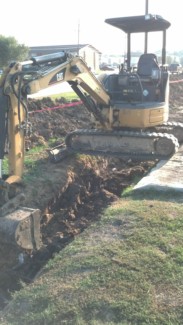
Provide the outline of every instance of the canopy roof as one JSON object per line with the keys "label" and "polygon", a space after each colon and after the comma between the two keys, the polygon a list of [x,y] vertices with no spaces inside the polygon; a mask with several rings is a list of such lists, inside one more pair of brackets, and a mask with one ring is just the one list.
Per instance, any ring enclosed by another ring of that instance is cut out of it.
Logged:
{"label": "canopy roof", "polygon": [[158,15],[147,14],[147,15],[136,16],[128,17],[110,18],[105,20],[105,22],[111,25],[120,29],[126,33],[133,33],[148,32],[161,31],[165,30],[169,28],[171,24],[160,16]]}

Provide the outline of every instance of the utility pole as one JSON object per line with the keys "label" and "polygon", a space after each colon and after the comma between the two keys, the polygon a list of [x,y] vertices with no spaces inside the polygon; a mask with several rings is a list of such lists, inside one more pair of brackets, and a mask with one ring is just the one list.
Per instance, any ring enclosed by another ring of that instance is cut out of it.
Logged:
{"label": "utility pole", "polygon": [[77,50],[78,53],[77,54],[79,55],[79,50],[80,36],[80,20],[78,20],[78,27],[77,31],[78,31],[77,35],[78,37],[77,41],[78,45],[78,52]]}
{"label": "utility pole", "polygon": [[[147,53],[148,41],[148,34],[149,33],[145,32],[145,44],[144,53]],[[148,0],[144,0],[146,1],[145,4],[145,15],[149,14],[148,13]]]}

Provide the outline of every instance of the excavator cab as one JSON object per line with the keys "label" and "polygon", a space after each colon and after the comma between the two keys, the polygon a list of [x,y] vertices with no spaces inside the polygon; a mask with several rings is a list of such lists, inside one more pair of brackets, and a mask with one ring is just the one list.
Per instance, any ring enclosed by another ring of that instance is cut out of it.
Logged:
{"label": "excavator cab", "polygon": [[[169,73],[163,68],[166,62],[166,30],[170,27],[170,23],[159,15],[155,15],[147,14],[149,15],[116,18],[106,19],[105,22],[125,32],[127,36],[127,56],[118,74],[107,75],[101,80],[103,84],[110,96],[112,106],[119,110],[119,114],[120,126],[118,123],[118,127],[127,127],[144,128],[167,122],[168,118],[169,84]],[[163,36],[162,40],[163,40],[161,60],[161,65],[158,61],[157,56],[153,53],[148,53],[147,36],[145,39],[144,53],[139,58],[136,71],[135,72],[131,65],[132,57],[131,48],[131,35],[137,33],[144,33],[144,36],[151,32],[162,32]],[[115,123],[110,126],[115,129]]]}
{"label": "excavator cab", "polygon": [[134,104],[140,102],[166,102],[167,100],[165,96],[167,87],[168,77],[169,77],[168,72],[163,72],[163,71],[158,64],[156,55],[150,53],[146,54],[143,54],[140,56],[136,72],[132,71],[128,72],[122,67],[119,74],[113,74],[106,76],[106,80],[102,82],[109,93],[113,104],[120,102],[126,102]]}

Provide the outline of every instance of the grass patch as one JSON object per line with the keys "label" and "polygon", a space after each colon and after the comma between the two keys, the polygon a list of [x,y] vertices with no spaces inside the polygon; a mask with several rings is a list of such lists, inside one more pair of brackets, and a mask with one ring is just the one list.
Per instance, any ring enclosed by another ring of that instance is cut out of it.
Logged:
{"label": "grass patch", "polygon": [[[25,154],[24,164],[25,172],[25,176],[27,173],[31,173],[31,174],[35,172],[36,174],[36,169],[38,169],[38,165],[40,164],[40,157],[45,151],[46,146],[40,145],[41,146],[37,146],[31,149],[27,152]],[[3,174],[8,174],[8,159],[6,156],[3,160],[2,171],[3,169]],[[50,141],[50,144],[52,144],[52,141]]]}
{"label": "grass patch", "polygon": [[41,170],[40,165],[42,164],[46,157],[45,156],[45,149],[46,147],[42,145],[38,146],[37,146],[29,150],[25,155],[24,166],[24,170],[23,179],[24,181],[28,181],[30,179],[34,176],[35,177],[40,176]]}
{"label": "grass patch", "polygon": [[63,97],[67,100],[70,101],[77,99],[78,100],[79,98],[75,92],[73,91],[74,92],[70,91],[72,92],[67,92],[63,93],[50,95],[49,97],[54,100],[58,98]]}
{"label": "grass patch", "polygon": [[12,302],[7,309],[1,315],[4,324],[39,324],[100,325],[104,324],[113,325],[177,325],[182,324],[183,314],[183,210],[183,206],[176,201],[176,197],[170,201],[165,200],[165,196],[159,196],[158,199],[151,197],[142,199],[136,195],[123,198],[106,210],[100,222],[95,223],[47,264],[41,277],[33,284],[16,293]]}
{"label": "grass patch", "polygon": [[[49,159],[46,152],[46,149],[52,148],[59,142],[63,142],[63,138],[57,138],[53,137],[55,138],[50,138],[47,143],[47,145],[40,145],[35,147],[31,149],[27,152],[25,153],[24,166],[24,172],[23,177],[22,177],[24,181],[28,181],[32,179],[32,177],[42,176],[41,175],[42,168],[40,166],[44,164],[47,159]],[[6,159],[5,161],[5,166],[8,172],[8,163]]]}
{"label": "grass patch", "polygon": [[8,160],[6,156],[2,161],[2,174],[8,175],[9,168],[8,167]]}

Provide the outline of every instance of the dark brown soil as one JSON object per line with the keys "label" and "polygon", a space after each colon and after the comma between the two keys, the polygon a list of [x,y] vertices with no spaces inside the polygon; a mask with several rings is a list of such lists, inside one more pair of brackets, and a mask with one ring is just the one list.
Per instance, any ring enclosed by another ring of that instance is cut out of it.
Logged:
{"label": "dark brown soil", "polygon": [[[26,200],[24,205],[33,208],[39,208],[41,211],[41,224],[42,248],[36,252],[23,252],[13,248],[1,245],[0,250],[1,259],[0,264],[0,308],[3,308],[11,297],[11,292],[21,289],[21,281],[27,283],[31,283],[48,260],[52,257],[69,243],[88,226],[92,223],[100,219],[101,214],[104,209],[118,199],[121,195],[122,191],[132,183],[135,177],[141,178],[154,164],[153,162],[134,162],[117,159],[85,156],[80,159],[76,157],[72,157],[56,164],[50,162],[46,149],[40,156],[39,174],[33,175],[25,187]],[[90,115],[82,104],[71,107],[62,108],[55,110],[45,110],[45,108],[50,108],[61,105],[65,101],[64,97],[54,102],[47,98],[41,100],[29,100],[30,120],[33,126],[33,135],[27,141],[27,147],[32,148],[40,144],[48,145],[48,138],[53,137],[56,139],[64,138],[67,133],[77,128],[86,128],[90,126]],[[170,118],[181,122],[181,115],[183,108],[182,100],[183,98],[183,82],[170,84]],[[24,263],[19,262],[19,257],[23,257]]]}

